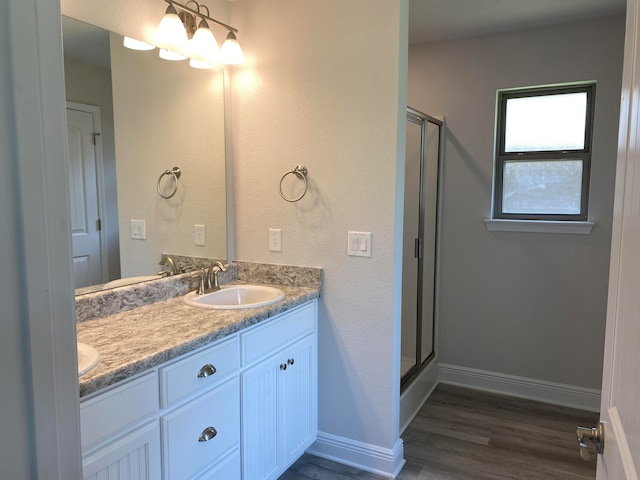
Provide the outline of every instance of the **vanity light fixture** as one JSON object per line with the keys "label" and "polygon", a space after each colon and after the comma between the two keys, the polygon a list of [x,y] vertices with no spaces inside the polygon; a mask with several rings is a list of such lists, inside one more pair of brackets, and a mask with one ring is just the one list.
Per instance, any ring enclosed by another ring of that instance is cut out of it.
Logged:
{"label": "vanity light fixture", "polygon": [[[200,5],[196,0],[190,0],[184,5],[172,0],[164,0],[169,5],[157,29],[156,42],[160,49],[160,57],[165,59],[178,60],[190,58],[190,66],[197,68],[212,68],[218,64],[239,64],[244,62],[244,55],[235,35],[239,30],[212,18],[206,5]],[[228,32],[227,39],[220,50],[212,31],[209,26],[210,23],[224,27]]]}
{"label": "vanity light fixture", "polygon": [[129,49],[145,51],[148,50],[154,50],[155,46],[145,42],[129,37],[124,37],[123,45]]}
{"label": "vanity light fixture", "polygon": [[170,3],[157,29],[156,36],[157,45],[163,49],[178,53],[183,51],[188,39],[188,35],[183,24],[182,20],[179,16],[175,7]]}
{"label": "vanity light fixture", "polygon": [[244,63],[244,54],[233,31],[229,31],[229,32],[220,52],[221,62],[227,64],[240,64]]}

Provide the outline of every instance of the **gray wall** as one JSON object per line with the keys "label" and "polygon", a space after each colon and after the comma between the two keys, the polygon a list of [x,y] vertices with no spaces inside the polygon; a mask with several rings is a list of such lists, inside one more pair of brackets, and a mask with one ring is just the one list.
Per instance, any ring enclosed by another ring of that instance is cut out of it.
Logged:
{"label": "gray wall", "polygon": [[[624,35],[624,19],[616,17],[581,23],[410,47],[408,93],[409,105],[432,115],[444,115],[446,120],[444,169],[439,336],[439,356],[442,363],[597,389],[601,383],[605,317]],[[597,85],[589,216],[596,225],[591,235],[488,232],[482,220],[490,217],[492,186],[496,89],[596,79]]]}

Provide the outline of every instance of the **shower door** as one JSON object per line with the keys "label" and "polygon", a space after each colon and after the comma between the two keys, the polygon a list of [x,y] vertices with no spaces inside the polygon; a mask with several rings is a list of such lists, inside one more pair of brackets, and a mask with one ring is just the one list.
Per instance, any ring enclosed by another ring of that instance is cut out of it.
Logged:
{"label": "shower door", "polygon": [[407,118],[404,212],[402,302],[401,367],[401,386],[405,387],[434,356],[435,300],[436,296],[435,288],[436,264],[439,160],[441,121],[408,107]]}

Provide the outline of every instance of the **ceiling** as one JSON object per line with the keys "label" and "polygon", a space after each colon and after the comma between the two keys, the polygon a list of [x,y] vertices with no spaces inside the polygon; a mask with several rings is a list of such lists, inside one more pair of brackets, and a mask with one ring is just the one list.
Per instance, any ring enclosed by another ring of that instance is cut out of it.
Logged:
{"label": "ceiling", "polygon": [[[607,16],[624,14],[626,0],[409,0],[409,44],[416,44],[478,36],[546,25],[566,23]],[[109,40],[108,33],[90,25],[63,17],[63,26],[65,41],[65,54],[79,58],[109,69]]]}
{"label": "ceiling", "polygon": [[409,0],[409,44],[416,44],[471,37],[555,24],[569,23],[594,18],[624,14],[626,0]]}

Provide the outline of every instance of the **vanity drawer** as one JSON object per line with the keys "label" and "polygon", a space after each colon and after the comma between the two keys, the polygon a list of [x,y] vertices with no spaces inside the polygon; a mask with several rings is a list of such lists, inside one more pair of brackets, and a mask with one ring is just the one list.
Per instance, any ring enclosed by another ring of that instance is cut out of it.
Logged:
{"label": "vanity drawer", "polygon": [[226,458],[202,475],[196,478],[198,480],[241,480],[241,466],[240,453],[239,449],[236,449]]}
{"label": "vanity drawer", "polygon": [[246,333],[241,334],[243,367],[248,365],[283,347],[301,337],[314,332],[316,314],[314,301],[284,315],[276,320],[268,321]]}
{"label": "vanity drawer", "polygon": [[[186,479],[221,460],[230,451],[240,443],[240,403],[239,380],[235,377],[162,418],[161,422],[164,445],[164,467],[165,475],[172,480]],[[204,441],[200,441],[207,430],[211,439]]]}
{"label": "vanity drawer", "polygon": [[127,382],[93,398],[81,402],[80,409],[81,442],[83,451],[92,446],[97,444],[111,435],[128,426],[132,425],[158,411],[159,406],[158,393],[158,383],[156,371],[152,371],[134,380]]}
{"label": "vanity drawer", "polygon": [[160,369],[160,373],[162,388],[162,406],[165,408],[180,399],[201,389],[209,388],[219,383],[229,375],[237,372],[240,366],[238,336],[231,338],[214,345],[202,351],[170,365]]}

